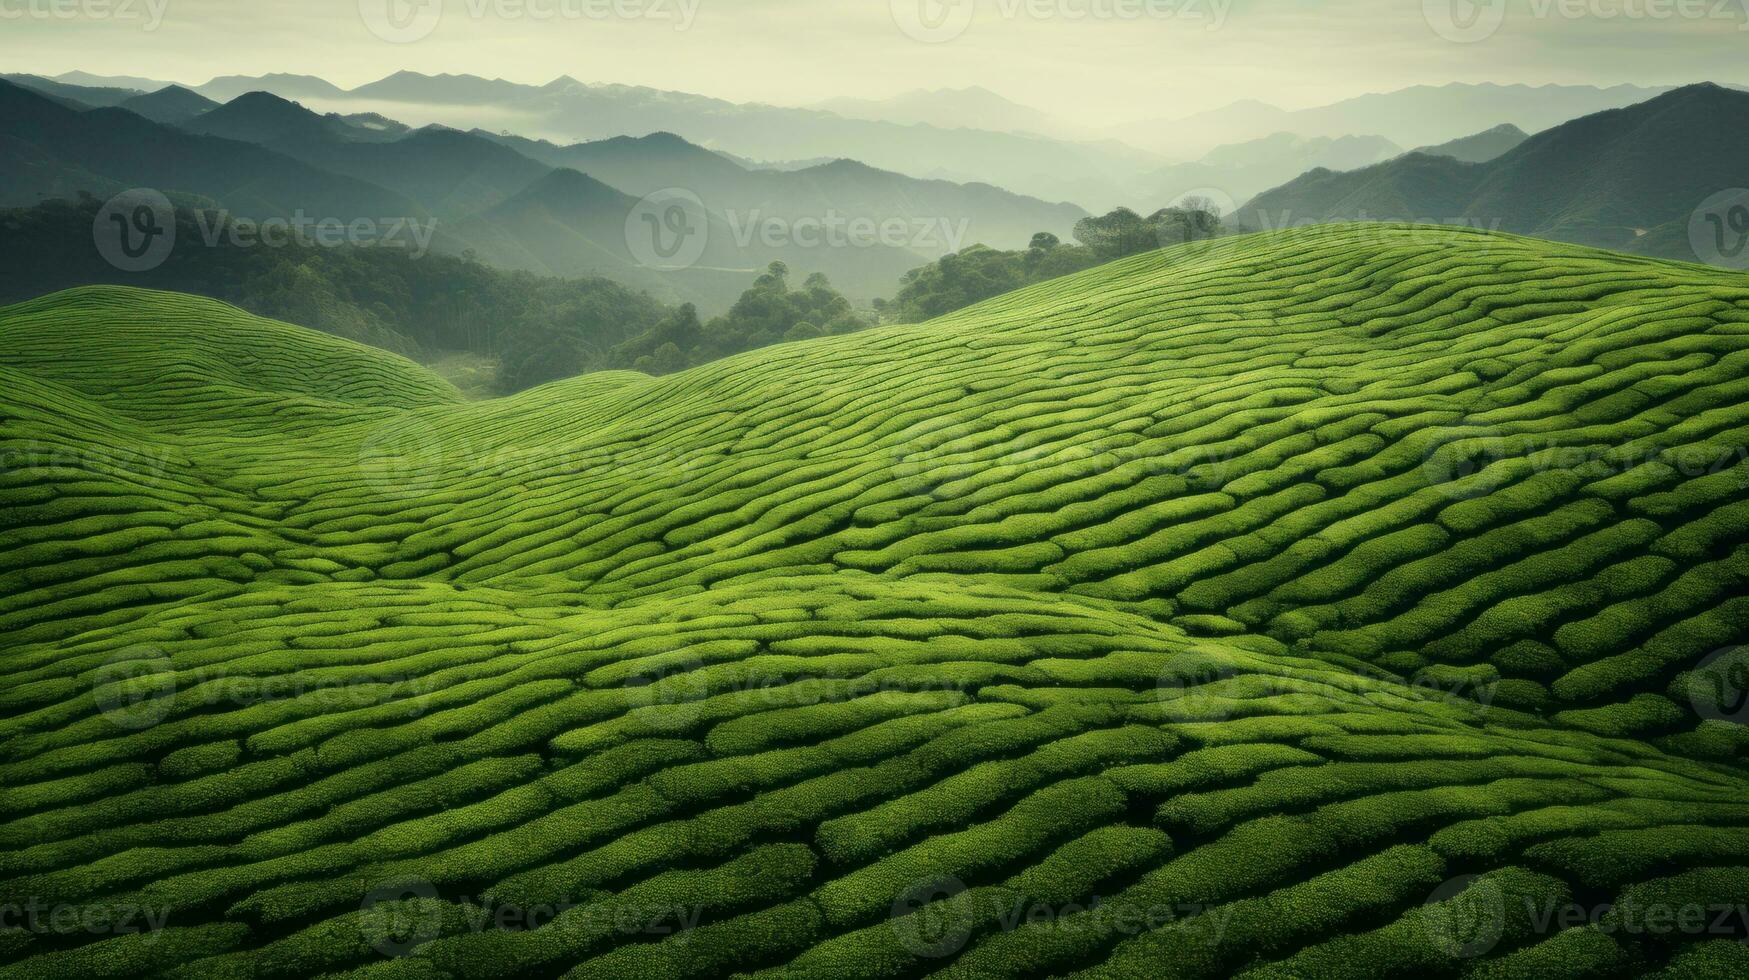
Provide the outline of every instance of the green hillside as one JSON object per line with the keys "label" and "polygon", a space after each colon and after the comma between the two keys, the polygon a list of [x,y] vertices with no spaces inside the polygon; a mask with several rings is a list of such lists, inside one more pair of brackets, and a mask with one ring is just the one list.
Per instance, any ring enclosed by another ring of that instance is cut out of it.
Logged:
{"label": "green hillside", "polygon": [[1749,123],[1749,93],[1712,84],[1695,84],[1671,91],[1643,103],[1575,119],[1539,133],[1484,163],[1464,163],[1437,148],[1348,173],[1316,169],[1239,207],[1239,222],[1261,231],[1317,222],[1349,220],[1421,221],[1458,224],[1689,261],[1706,261],[1709,256],[1697,256],[1687,234],[1694,211],[1708,198],[1744,183],[1745,123]]}
{"label": "green hillside", "polygon": [[[605,372],[478,403],[396,356],[183,295],[93,286],[0,310],[0,892],[81,910],[47,929],[0,931],[0,976],[709,977],[1737,976],[1749,969],[1739,918],[1664,919],[1662,913],[1749,905],[1749,792],[1738,644],[1749,637],[1749,281],[1715,270],[1475,231],[1349,225],[1189,244],[1035,286],[931,322],[763,349],[662,378]],[[108,936],[146,914],[162,931]]]}

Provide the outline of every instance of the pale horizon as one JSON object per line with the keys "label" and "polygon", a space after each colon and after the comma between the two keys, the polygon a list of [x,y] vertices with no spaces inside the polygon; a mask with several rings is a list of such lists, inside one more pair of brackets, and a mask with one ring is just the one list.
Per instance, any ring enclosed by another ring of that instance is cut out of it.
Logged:
{"label": "pale horizon", "polygon": [[[933,18],[920,20],[903,0],[858,0],[829,7],[800,0],[739,0],[732,8],[718,0],[448,0],[435,8],[400,0],[325,0],[237,3],[220,0],[64,0],[72,9],[117,13],[66,18],[46,14],[52,0],[0,0],[0,53],[9,71],[55,76],[75,69],[97,75],[143,77],[196,86],[223,75],[308,74],[348,89],[405,70],[429,74],[467,74],[537,85],[567,75],[589,84],[626,84],[736,101],[800,107],[839,97],[882,99],[917,90],[981,88],[1089,128],[1188,115],[1250,99],[1294,110],[1412,86],[1460,83],[1665,87],[1702,81],[1737,84],[1749,19],[1749,0],[1704,5],[1706,17],[1657,19],[1621,17],[1615,0],[1508,0],[1486,37],[1453,39],[1440,33],[1443,0],[1401,4],[1386,12],[1355,0],[1321,3],[1194,0],[958,0],[913,0]],[[401,44],[381,39],[385,2],[397,4],[410,29]],[[633,17],[597,16],[616,7]],[[1635,10],[1665,9],[1656,0]]]}

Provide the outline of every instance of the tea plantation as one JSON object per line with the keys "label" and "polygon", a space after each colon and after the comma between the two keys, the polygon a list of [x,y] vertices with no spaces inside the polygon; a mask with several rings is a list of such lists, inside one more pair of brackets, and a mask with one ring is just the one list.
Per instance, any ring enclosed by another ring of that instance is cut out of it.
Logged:
{"label": "tea plantation", "polygon": [[192,297],[111,287],[70,290],[0,313],[0,977],[1033,977],[1749,976],[1749,643],[1749,280],[1722,271],[1479,232],[1354,224],[1222,240],[1151,253],[1011,294],[931,323],[765,349],[667,377],[594,374],[494,401],[471,402],[410,361]]}

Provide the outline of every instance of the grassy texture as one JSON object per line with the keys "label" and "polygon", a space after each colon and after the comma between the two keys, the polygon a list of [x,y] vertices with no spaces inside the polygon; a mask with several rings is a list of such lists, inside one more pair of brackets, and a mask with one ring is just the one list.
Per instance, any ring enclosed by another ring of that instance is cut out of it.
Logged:
{"label": "grassy texture", "polygon": [[[186,296],[92,287],[0,311],[0,901],[77,905],[80,920],[0,933],[1,976],[717,976],[1346,976],[1736,975],[1745,958],[1729,932],[1633,929],[1635,907],[1749,902],[1749,791],[1741,726],[1695,713],[1708,655],[1748,634],[1749,282],[1712,271],[1482,233],[1338,225],[1156,252],[1010,295],[929,324],[772,348],[666,377],[597,374],[472,404],[410,361]],[[1619,900],[1619,910],[1571,925],[1542,911]],[[141,908],[167,917],[162,932],[111,935]]]}

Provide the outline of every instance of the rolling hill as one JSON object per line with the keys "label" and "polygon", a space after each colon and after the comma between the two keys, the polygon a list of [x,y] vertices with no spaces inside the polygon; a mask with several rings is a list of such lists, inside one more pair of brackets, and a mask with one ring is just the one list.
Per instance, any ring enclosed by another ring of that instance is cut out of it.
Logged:
{"label": "rolling hill", "polygon": [[1641,104],[1584,117],[1535,135],[1496,159],[1476,165],[1417,153],[1354,172],[1312,171],[1283,186],[1259,195],[1241,208],[1240,220],[1253,228],[1279,228],[1289,224],[1361,219],[1456,223],[1693,261],[1687,230],[1693,211],[1714,193],[1744,185],[1749,126],[1749,94],[1714,85],[1695,85],[1673,91]]}
{"label": "rolling hill", "polygon": [[[1649,920],[1648,909],[1740,908],[1749,894],[1749,776],[1733,645],[1747,637],[1749,283],[1716,270],[1460,229],[1352,224],[1169,248],[1023,290],[927,324],[770,348],[667,377],[594,374],[475,404],[409,361],[185,296],[111,288],[73,290],[0,310],[0,515],[0,890],[81,909],[77,922],[0,934],[0,975],[769,977],[1732,976],[1749,967],[1737,918]],[[96,936],[142,909],[163,918],[160,932]]]}

